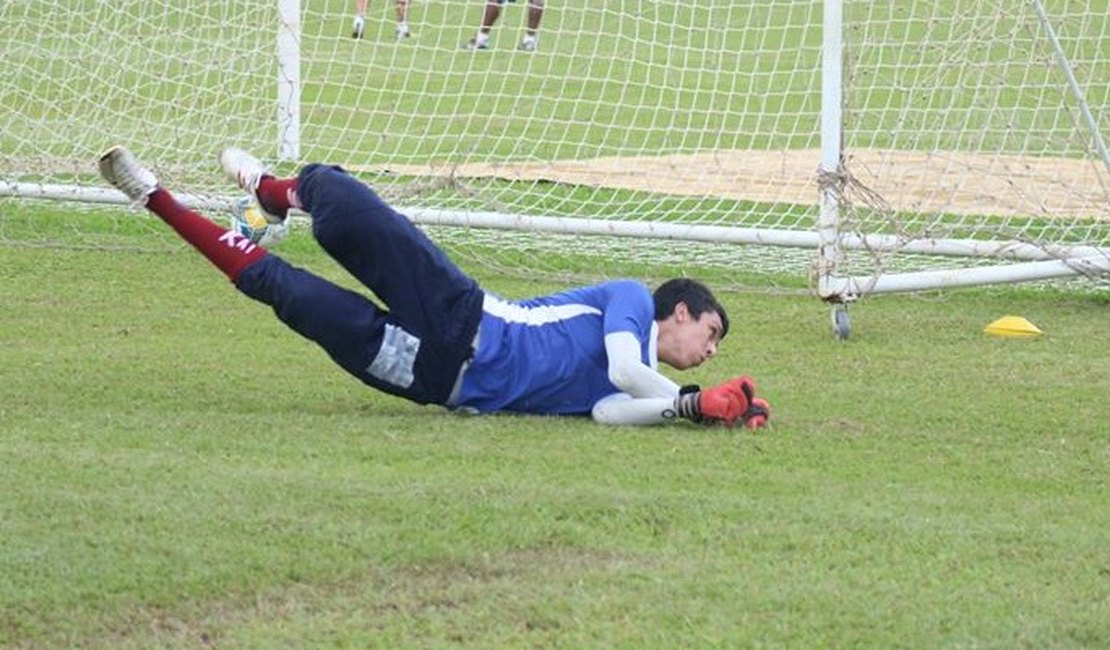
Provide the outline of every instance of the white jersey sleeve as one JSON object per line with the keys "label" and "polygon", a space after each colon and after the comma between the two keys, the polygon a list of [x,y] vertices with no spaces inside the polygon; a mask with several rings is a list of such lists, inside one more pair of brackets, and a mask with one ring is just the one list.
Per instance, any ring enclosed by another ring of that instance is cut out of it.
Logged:
{"label": "white jersey sleeve", "polygon": [[592,419],[599,423],[613,425],[640,426],[657,425],[672,421],[677,417],[674,397],[658,397],[634,398],[626,393],[616,393],[600,400],[595,404],[591,412]]}
{"label": "white jersey sleeve", "polygon": [[641,360],[641,343],[632,333],[619,331],[606,334],[605,341],[610,382],[622,391],[598,400],[591,411],[592,418],[602,424],[641,426],[665,423],[676,418],[675,399],[681,390],[678,385]]}
{"label": "white jersey sleeve", "polygon": [[672,399],[679,394],[680,386],[642,361],[640,340],[632,332],[618,331],[607,334],[604,339],[608,363],[608,374],[610,382],[621,391],[635,398],[664,397]]}

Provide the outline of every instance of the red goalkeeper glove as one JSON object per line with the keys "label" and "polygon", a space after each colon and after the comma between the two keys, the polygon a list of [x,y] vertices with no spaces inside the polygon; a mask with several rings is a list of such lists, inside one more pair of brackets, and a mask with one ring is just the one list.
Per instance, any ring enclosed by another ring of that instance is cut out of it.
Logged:
{"label": "red goalkeeper glove", "polygon": [[719,385],[705,389],[694,386],[685,386],[676,400],[676,410],[679,416],[703,424],[723,423],[730,428],[750,409],[755,388],[753,379],[746,376],[732,379]]}

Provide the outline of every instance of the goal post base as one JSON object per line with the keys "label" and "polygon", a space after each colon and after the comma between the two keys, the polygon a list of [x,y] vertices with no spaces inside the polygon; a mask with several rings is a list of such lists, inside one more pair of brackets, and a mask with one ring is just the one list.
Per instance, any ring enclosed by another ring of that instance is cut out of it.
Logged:
{"label": "goal post base", "polygon": [[868,295],[901,292],[916,292],[939,289],[1041,281],[1081,276],[1094,277],[1110,276],[1110,252],[1087,257],[1059,259],[995,266],[938,270],[838,278],[832,277],[823,282],[820,292],[821,298],[829,302],[842,303],[850,302]]}

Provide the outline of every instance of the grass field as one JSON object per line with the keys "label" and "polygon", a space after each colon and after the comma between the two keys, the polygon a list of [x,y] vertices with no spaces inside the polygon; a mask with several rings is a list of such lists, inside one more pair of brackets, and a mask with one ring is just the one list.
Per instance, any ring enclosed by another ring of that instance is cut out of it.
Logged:
{"label": "grass field", "polygon": [[[720,288],[735,325],[717,360],[676,380],[706,383],[737,373],[751,373],[775,408],[772,428],[757,433],[693,427],[605,428],[580,419],[458,416],[379,395],[358,384],[227,282],[158,222],[118,207],[97,209],[0,199],[0,648],[826,648],[1110,648],[1110,297],[1104,289],[1011,288],[879,297],[852,306],[852,341],[833,341],[826,308],[807,291],[808,251],[544,236],[514,240],[458,229],[434,234],[488,288],[511,298],[535,295],[582,279],[691,273]],[[359,43],[345,37],[352,2],[303,2],[304,157],[362,164],[565,159],[817,146],[820,1],[552,4],[534,57],[512,52],[525,2],[508,5],[494,52],[460,52],[480,9],[470,0],[414,0],[412,42],[394,43],[389,3],[371,3],[370,35]],[[0,179],[95,183],[95,155],[115,141],[129,144],[178,190],[227,192],[212,157],[219,146],[273,142],[273,2],[81,2],[0,4],[0,22],[13,26],[0,49],[14,74],[0,81]],[[849,2],[848,19],[880,25],[871,47],[853,50],[852,138],[860,145],[1083,157],[1064,84],[1032,22],[1009,21],[1030,8],[944,0],[914,21],[899,3]],[[382,193],[410,204],[612,219],[652,219],[810,230],[817,207],[500,179],[441,184],[381,174]],[[1046,2],[1100,119],[1108,97],[1105,12],[1092,2]],[[1105,223],[1092,217],[1075,233],[1055,232],[1058,222],[1035,217],[1007,222],[1026,239],[1107,245]],[[300,229],[277,252],[345,284],[351,282]],[[1046,333],[1030,341],[987,337],[982,327],[1007,313],[1028,317]],[[961,56],[978,72],[944,92]],[[973,26],[960,48],[924,47]],[[995,217],[982,214],[970,227],[988,233]],[[945,227],[959,215],[933,215]]]}
{"label": "grass field", "polygon": [[[1110,305],[1105,295],[1007,289],[878,298],[856,308],[852,342],[833,342],[822,305],[802,293],[725,293],[736,326],[718,359],[688,378],[698,382],[737,372],[752,373],[775,408],[774,427],[759,434],[682,426],[642,430],[539,417],[460,417],[375,394],[355,383],[189,251],[49,249],[4,245],[0,267],[0,646],[16,648],[289,647],[657,647],[1105,647],[1110,644],[1110,520],[1107,489],[1110,356],[1106,350]],[[1047,333],[1035,340],[999,340],[980,333],[985,323],[1007,313],[1023,314]],[[293,260],[346,282],[334,265],[297,234],[282,248]],[[504,295],[521,298],[553,287],[480,272],[481,280]]]}

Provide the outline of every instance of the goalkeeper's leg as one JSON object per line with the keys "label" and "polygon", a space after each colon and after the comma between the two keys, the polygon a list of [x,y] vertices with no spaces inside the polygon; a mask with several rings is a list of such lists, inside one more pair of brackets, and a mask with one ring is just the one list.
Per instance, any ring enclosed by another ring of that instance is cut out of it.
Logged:
{"label": "goalkeeper's leg", "polygon": [[289,327],[325,350],[335,363],[362,382],[379,390],[419,403],[446,404],[466,357],[464,348],[410,330],[366,296],[339,286],[308,271],[292,266],[276,255],[270,255],[244,270],[236,284],[240,291],[252,298],[271,306],[278,318]]}
{"label": "goalkeeper's leg", "polygon": [[227,230],[179,203],[133,155],[123,147],[114,147],[103,154],[98,162],[104,178],[135,202],[141,203],[174,229],[234,282],[237,288],[247,296],[271,306],[278,317],[292,329],[321,346],[336,363],[363,382],[381,390],[420,403],[446,403],[467,351],[453,342],[417,339],[367,297],[340,287],[309,272],[293,266],[235,232]]}
{"label": "goalkeeper's leg", "polygon": [[467,276],[419,229],[385,202],[368,186],[338,167],[313,163],[304,166],[295,178],[275,178],[255,156],[236,148],[229,148],[220,153],[220,161],[229,177],[243,189],[255,195],[264,213],[277,221],[284,219],[289,209],[297,208],[311,213],[313,235],[325,250],[348,271],[382,300],[397,319],[412,328],[449,341],[471,339],[480,317],[483,295],[475,281]]}
{"label": "goalkeeper's leg", "polygon": [[337,167],[310,163],[299,172],[296,195],[303,208],[311,214],[313,234],[322,247],[349,272],[383,301],[395,318],[410,329],[447,342],[471,343],[482,312],[483,293],[475,281],[460,270],[445,253],[405,216],[397,212],[364,183]]}
{"label": "goalkeeper's leg", "polygon": [[240,234],[222,227],[179,203],[170,192],[161,186],[152,172],[140,164],[129,151],[117,145],[100,156],[99,165],[102,176],[134,201],[144,204],[146,208],[158,216],[225,274],[234,282],[245,268],[267,256],[267,251]]}

